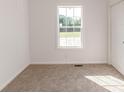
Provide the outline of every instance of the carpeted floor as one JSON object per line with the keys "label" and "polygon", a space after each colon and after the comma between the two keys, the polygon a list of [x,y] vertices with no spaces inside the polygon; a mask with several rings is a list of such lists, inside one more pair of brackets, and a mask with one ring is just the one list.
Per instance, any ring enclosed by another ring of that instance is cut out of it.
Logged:
{"label": "carpeted floor", "polygon": [[116,69],[109,65],[83,65],[83,67],[74,67],[74,65],[31,65],[24,71],[14,80],[5,88],[1,91],[6,92],[100,92],[119,91],[124,92],[124,78]]}

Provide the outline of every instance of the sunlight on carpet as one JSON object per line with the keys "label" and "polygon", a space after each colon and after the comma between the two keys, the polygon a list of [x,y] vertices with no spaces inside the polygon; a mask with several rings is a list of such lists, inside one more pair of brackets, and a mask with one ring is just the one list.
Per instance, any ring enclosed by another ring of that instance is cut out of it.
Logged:
{"label": "sunlight on carpet", "polygon": [[99,85],[112,92],[124,92],[124,81],[121,80],[112,76],[85,76],[86,78],[94,82]]}

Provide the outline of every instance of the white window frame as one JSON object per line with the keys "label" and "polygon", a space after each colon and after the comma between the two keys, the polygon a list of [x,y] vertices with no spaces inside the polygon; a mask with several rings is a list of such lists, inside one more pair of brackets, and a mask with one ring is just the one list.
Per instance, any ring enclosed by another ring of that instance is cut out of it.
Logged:
{"label": "white window frame", "polygon": [[[83,42],[84,44],[83,39],[84,39],[83,36],[84,38],[83,33],[83,28],[84,30],[83,24],[84,26],[83,21],[83,7],[80,5],[59,5],[61,6],[57,6],[57,49],[83,49],[83,44],[84,46]],[[64,47],[66,48],[62,47],[64,48],[60,47],[60,31],[59,18],[59,8],[81,8],[81,33],[80,31],[81,35],[81,47],[77,48],[79,47],[75,48],[77,47],[74,48],[74,46],[70,47]]]}

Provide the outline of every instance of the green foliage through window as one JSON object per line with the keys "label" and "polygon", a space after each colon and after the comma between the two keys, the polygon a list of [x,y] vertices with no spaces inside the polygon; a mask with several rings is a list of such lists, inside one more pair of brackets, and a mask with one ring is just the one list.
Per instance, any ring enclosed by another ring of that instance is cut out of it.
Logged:
{"label": "green foliage through window", "polygon": [[59,24],[62,26],[81,26],[81,18],[77,17],[79,18],[67,17],[63,15],[59,15]]}

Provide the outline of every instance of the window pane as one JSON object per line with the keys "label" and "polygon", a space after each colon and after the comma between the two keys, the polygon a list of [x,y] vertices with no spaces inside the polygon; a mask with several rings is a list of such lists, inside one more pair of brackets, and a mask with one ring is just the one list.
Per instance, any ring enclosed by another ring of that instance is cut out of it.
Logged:
{"label": "window pane", "polygon": [[73,17],[74,15],[73,16],[74,12],[73,13],[74,9],[72,8],[67,8],[67,26],[73,26]]}
{"label": "window pane", "polygon": [[66,36],[66,32],[62,32],[58,33],[60,34],[60,46],[61,48],[65,48],[67,44],[65,43],[67,43]]}
{"label": "window pane", "polygon": [[74,8],[67,8],[67,17],[69,17],[73,18],[73,14]]}
{"label": "window pane", "polygon": [[61,15],[66,16],[66,8],[59,8],[59,15]]}
{"label": "window pane", "polygon": [[81,45],[81,33],[79,32],[71,32],[67,33],[70,35],[67,37],[67,46],[72,47],[80,47]]}
{"label": "window pane", "polygon": [[74,16],[77,17],[81,17],[81,8],[74,8]]}
{"label": "window pane", "polygon": [[66,26],[66,8],[59,8],[59,23],[60,27]]}
{"label": "window pane", "polygon": [[81,17],[74,17],[74,26],[81,26]]}
{"label": "window pane", "polygon": [[74,8],[74,26],[81,26],[81,8]]}

